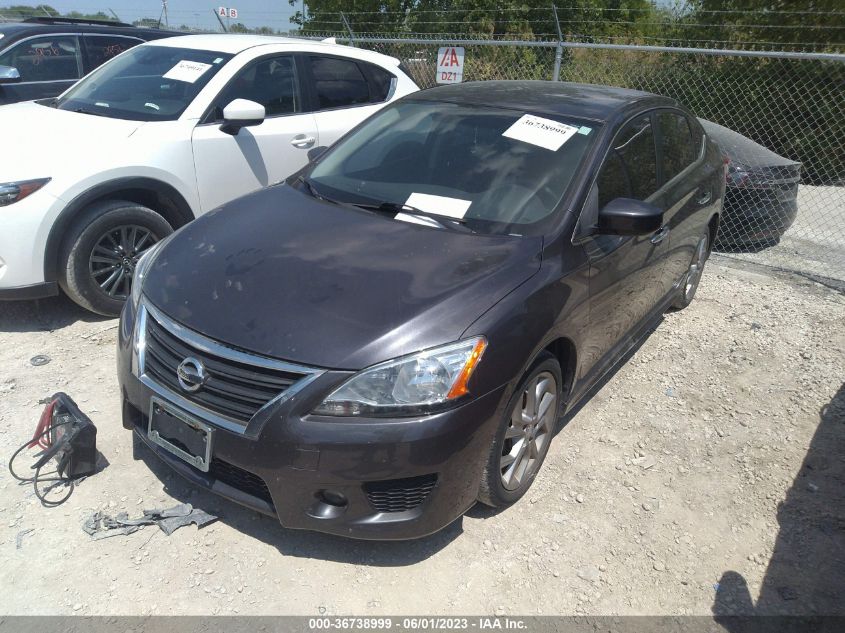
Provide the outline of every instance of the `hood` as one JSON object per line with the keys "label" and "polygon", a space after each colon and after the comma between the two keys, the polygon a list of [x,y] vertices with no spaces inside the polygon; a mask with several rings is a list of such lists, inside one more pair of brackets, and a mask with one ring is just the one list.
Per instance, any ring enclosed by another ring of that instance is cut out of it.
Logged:
{"label": "hood", "polygon": [[472,322],[539,269],[542,238],[486,236],[425,227],[320,201],[283,184],[244,197],[204,216],[179,231],[160,251],[145,278],[144,295],[158,308],[183,325],[221,342],[263,355],[317,367],[357,370],[381,361],[456,340]]}
{"label": "hood", "polygon": [[0,182],[4,182],[43,177],[56,177],[61,170],[66,170],[69,162],[73,164],[86,160],[85,151],[105,153],[136,131],[144,122],[123,120],[65,111],[31,102],[4,105],[0,110],[0,129],[3,135],[3,147],[14,147],[14,151],[0,152]]}

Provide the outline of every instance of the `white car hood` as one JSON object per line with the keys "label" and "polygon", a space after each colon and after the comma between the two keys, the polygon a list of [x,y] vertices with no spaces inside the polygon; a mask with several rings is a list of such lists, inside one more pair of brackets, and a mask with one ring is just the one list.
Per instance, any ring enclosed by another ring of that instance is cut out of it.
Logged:
{"label": "white car hood", "polygon": [[101,165],[104,158],[114,151],[144,123],[65,111],[31,102],[0,106],[0,147],[10,151],[0,151],[0,182],[6,182],[47,177],[53,178],[81,165]]}

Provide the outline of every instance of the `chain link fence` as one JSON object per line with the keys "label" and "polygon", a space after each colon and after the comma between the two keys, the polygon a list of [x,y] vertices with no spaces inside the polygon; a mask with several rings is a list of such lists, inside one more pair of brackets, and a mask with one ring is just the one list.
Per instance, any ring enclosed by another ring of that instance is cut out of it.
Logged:
{"label": "chain link fence", "polygon": [[436,56],[440,46],[457,45],[466,48],[463,80],[532,79],[593,83],[633,88],[676,98],[707,122],[705,126],[729,161],[725,204],[716,250],[729,256],[836,281],[845,281],[845,54],[747,51],[539,41],[405,38],[347,35],[336,40],[398,57],[421,88],[435,87]]}

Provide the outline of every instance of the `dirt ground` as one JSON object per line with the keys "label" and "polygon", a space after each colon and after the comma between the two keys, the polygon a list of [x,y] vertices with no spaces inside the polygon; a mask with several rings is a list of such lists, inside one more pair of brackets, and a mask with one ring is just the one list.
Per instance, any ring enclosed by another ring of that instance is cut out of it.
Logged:
{"label": "dirt ground", "polygon": [[[712,258],[693,306],[668,316],[626,363],[580,410],[567,419],[531,492],[515,506],[498,514],[480,507],[438,534],[416,542],[372,543],[282,529],[277,522],[185,485],[147,452],[135,462],[130,434],[121,428],[114,366],[116,322],[91,317],[64,299],[0,305],[0,458],[0,613],[7,614],[578,614],[845,613],[845,294],[810,281],[753,269],[721,257]],[[12,450],[31,435],[42,407],[39,400],[60,389],[69,392],[98,425],[98,446],[109,463],[103,471],[80,484],[67,504],[47,510],[34,498],[32,488],[13,481],[4,467]],[[93,541],[81,529],[82,518],[94,509],[139,516],[143,508],[164,507],[185,501],[221,517],[203,530],[190,525],[167,537],[154,525],[128,536]],[[33,367],[31,357],[48,354],[52,362]]]}

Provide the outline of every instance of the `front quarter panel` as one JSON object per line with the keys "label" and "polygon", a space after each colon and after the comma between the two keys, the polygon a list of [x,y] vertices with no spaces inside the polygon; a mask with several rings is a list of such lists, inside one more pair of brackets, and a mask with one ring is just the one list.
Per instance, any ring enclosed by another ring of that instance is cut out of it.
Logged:
{"label": "front quarter panel", "polygon": [[576,350],[576,358],[560,358],[565,382],[564,401],[577,374],[577,350],[588,325],[589,313],[588,277],[589,263],[582,249],[560,239],[544,249],[542,264],[538,273],[515,289],[479,318],[465,332],[463,336],[485,335],[488,340],[488,346],[469,384],[471,391],[480,395],[507,383],[504,397],[509,398],[514,388],[540,352],[560,339],[571,342]]}

